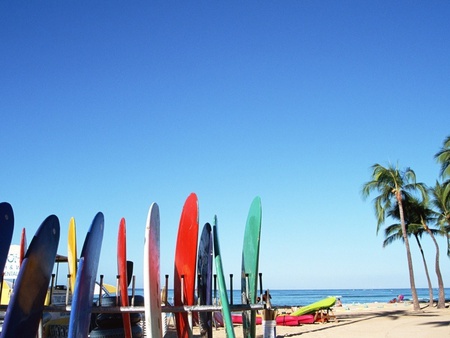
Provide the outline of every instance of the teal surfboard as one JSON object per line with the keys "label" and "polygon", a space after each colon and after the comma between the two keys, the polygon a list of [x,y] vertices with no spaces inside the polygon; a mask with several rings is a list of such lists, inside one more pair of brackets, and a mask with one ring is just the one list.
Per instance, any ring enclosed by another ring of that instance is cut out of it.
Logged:
{"label": "teal surfboard", "polygon": [[219,289],[219,295],[221,304],[224,323],[226,331],[226,336],[229,338],[234,338],[235,336],[230,307],[227,292],[220,252],[219,240],[218,236],[217,223],[217,216],[215,216],[214,221],[213,230],[214,252],[214,258],[216,269],[217,278]]}
{"label": "teal surfboard", "polygon": [[[255,197],[250,207],[245,229],[242,256],[241,281],[241,286],[242,304],[256,304],[257,293],[259,256],[261,223],[262,214],[261,201],[260,197]],[[243,311],[243,338],[255,338],[256,332],[256,311]]]}
{"label": "teal surfboard", "polygon": [[95,283],[100,255],[104,229],[104,216],[100,211],[95,217],[86,236],[81,253],[76,277],[74,294],[72,300],[72,305],[69,322],[69,333],[68,337],[75,338],[83,338],[88,337],[93,300]]}
{"label": "teal surfboard", "polygon": [[14,288],[11,300],[7,309],[2,329],[2,338],[35,338],[37,333],[44,307],[44,303],[48,288],[56,256],[60,234],[60,226],[58,218],[53,214],[45,219],[38,229],[29,246],[20,269]]}

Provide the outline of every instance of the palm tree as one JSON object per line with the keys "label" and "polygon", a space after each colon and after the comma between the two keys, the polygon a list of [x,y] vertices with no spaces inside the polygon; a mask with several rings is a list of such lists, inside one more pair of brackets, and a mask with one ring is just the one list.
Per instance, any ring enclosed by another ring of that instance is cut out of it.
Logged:
{"label": "palm tree", "polygon": [[450,238],[449,234],[450,230],[450,185],[447,180],[447,184],[442,184],[436,181],[434,188],[430,189],[431,194],[433,198],[432,201],[432,205],[436,208],[438,217],[437,222],[440,226],[442,231],[447,234],[447,255],[450,256]]}
{"label": "palm tree", "polygon": [[425,231],[429,234],[435,246],[436,251],[435,260],[435,270],[437,278],[439,291],[438,296],[438,301],[437,308],[440,309],[445,308],[445,294],[443,280],[439,265],[440,253],[439,246],[432,230],[428,225],[429,221],[433,222],[433,217],[434,211],[428,208],[426,203],[422,202],[414,205],[415,211],[420,218],[420,223],[423,227]]}
{"label": "palm tree", "polygon": [[[413,235],[415,239],[421,253],[423,263],[429,290],[429,306],[432,307],[434,302],[433,299],[433,290],[427,264],[423,250],[420,240],[424,231],[422,226],[417,227],[407,223],[406,228],[409,235]],[[386,227],[385,232],[385,239],[383,242],[383,248],[393,243],[394,241],[403,240],[401,225],[397,223]]]}
{"label": "palm tree", "polygon": [[[435,246],[436,251],[435,262],[435,270],[439,288],[437,308],[445,308],[445,296],[444,285],[439,263],[440,255],[440,251],[439,246],[434,235],[441,235],[443,232],[439,230],[430,228],[429,224],[436,223],[436,212],[428,207],[428,201],[420,201],[416,198],[412,197],[407,197],[404,201],[405,222],[415,228],[422,227],[423,231],[427,233],[431,238]],[[395,211],[391,216],[397,217],[398,215]]]}
{"label": "palm tree", "polygon": [[385,220],[387,212],[395,202],[397,202],[401,224],[402,234],[404,240],[407,258],[411,290],[413,301],[413,307],[415,311],[421,310],[419,303],[415,285],[414,274],[411,253],[406,228],[403,206],[403,201],[406,196],[410,196],[410,193],[419,191],[422,196],[422,200],[427,200],[428,198],[425,188],[423,184],[416,183],[416,176],[413,170],[409,168],[402,171],[392,165],[385,167],[379,164],[372,165],[372,180],[364,184],[362,191],[363,198],[367,198],[374,190],[380,193],[374,200],[375,211],[377,218],[377,233]]}
{"label": "palm tree", "polygon": [[[431,191],[433,198],[432,203],[439,213],[438,220],[441,230],[445,232],[447,237],[447,255],[450,256],[450,182],[450,178],[441,184],[437,180],[435,187]],[[450,136],[448,136],[444,141],[443,146],[439,152],[435,154],[435,158],[441,165],[440,174],[443,179],[450,177]]]}
{"label": "palm tree", "polygon": [[435,154],[435,159],[441,164],[441,168],[440,173],[442,178],[450,177],[450,136],[446,136],[448,137],[444,140],[443,146],[439,152]]}

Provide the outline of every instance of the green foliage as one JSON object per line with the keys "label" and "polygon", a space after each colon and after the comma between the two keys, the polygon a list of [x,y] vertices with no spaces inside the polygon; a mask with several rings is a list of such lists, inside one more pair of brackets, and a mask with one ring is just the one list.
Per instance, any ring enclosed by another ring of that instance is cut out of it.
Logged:
{"label": "green foliage", "polygon": [[440,227],[442,232],[444,232],[447,236],[447,255],[450,256],[450,238],[449,234],[450,230],[450,187],[449,180],[441,184],[437,180],[434,187],[429,190],[432,196],[432,205],[435,207],[437,216],[437,223]]}
{"label": "green foliage", "polygon": [[450,227],[450,186],[449,181],[445,182],[441,184],[440,182],[436,181],[434,188],[430,189],[430,194],[431,192],[433,198],[432,201],[433,206],[435,207],[438,213],[438,222],[441,226],[445,226]]}
{"label": "green foliage", "polygon": [[[405,225],[408,236],[413,235],[418,238],[421,238],[424,233],[426,233],[426,229],[429,229],[433,235],[446,235],[439,229],[432,228],[437,222],[437,213],[428,207],[428,205],[414,197],[412,198],[406,198],[403,202]],[[401,228],[401,224],[396,223],[385,228],[385,240],[383,243],[383,248],[395,241],[400,239],[403,240]],[[394,205],[388,212],[388,216],[394,219],[400,220],[400,217],[398,205]]]}
{"label": "green foliage", "polygon": [[437,162],[441,164],[441,168],[440,173],[441,177],[445,179],[445,178],[450,177],[450,136],[446,136],[448,137],[444,140],[443,146],[439,152],[435,154],[435,158]]}
{"label": "green foliage", "polygon": [[427,187],[422,183],[416,183],[416,176],[414,172],[411,168],[407,168],[404,170],[399,170],[398,168],[391,165],[385,167],[379,164],[372,165],[372,180],[364,184],[362,191],[363,198],[366,198],[374,192],[378,192],[380,194],[374,198],[374,204],[375,212],[377,219],[377,234],[378,234],[380,227],[385,221],[388,211],[392,209],[393,205],[398,205],[397,202],[407,199],[411,199],[415,193],[419,193],[422,200],[428,203]]}

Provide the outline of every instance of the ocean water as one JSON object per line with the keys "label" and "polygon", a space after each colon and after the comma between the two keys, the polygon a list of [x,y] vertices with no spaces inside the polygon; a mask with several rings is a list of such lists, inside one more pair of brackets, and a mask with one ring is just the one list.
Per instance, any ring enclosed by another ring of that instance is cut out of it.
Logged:
{"label": "ocean water", "polygon": [[[307,305],[327,297],[332,296],[339,297],[344,305],[349,304],[380,303],[385,303],[401,294],[404,296],[404,300],[411,300],[412,296],[409,288],[391,288],[387,289],[310,289],[288,290],[270,290],[272,306],[302,306]],[[429,292],[427,288],[418,288],[417,290],[419,301],[427,302],[429,299]],[[241,303],[239,290],[233,290],[233,304],[239,304]],[[173,304],[173,290],[169,290],[168,295],[169,302]],[[433,297],[437,302],[438,292],[438,288],[433,289]],[[445,289],[446,298],[450,299],[450,288]],[[136,289],[136,294],[143,294],[143,289]],[[230,290],[228,294],[230,301]],[[216,294],[218,295],[218,290]]]}

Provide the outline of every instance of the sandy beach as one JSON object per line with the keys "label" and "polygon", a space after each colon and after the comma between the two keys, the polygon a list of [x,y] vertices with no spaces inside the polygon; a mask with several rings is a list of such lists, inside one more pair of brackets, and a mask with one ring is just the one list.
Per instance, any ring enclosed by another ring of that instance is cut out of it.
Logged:
{"label": "sandy beach", "polygon": [[[293,327],[281,326],[276,326],[276,337],[340,337],[434,337],[450,337],[450,308],[439,310],[434,307],[430,308],[427,304],[421,304],[421,311],[412,311],[412,304],[408,302],[391,304],[374,303],[366,304],[345,304],[341,307],[335,307],[333,311],[337,320],[325,323],[307,324]],[[225,328],[218,328],[213,331],[214,338],[226,338]],[[236,337],[242,337],[242,329],[241,325],[234,325]],[[263,326],[257,325],[257,337],[263,337]],[[201,337],[197,326],[194,330],[194,337]],[[177,337],[172,328],[169,337]]]}

